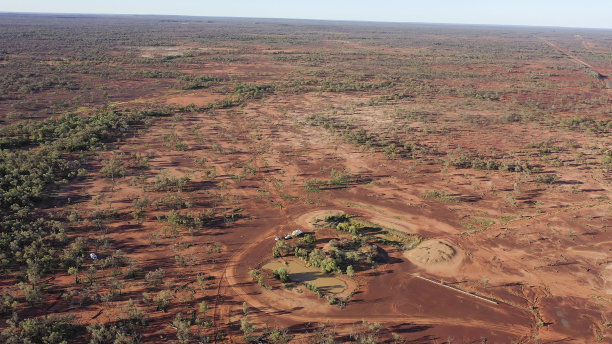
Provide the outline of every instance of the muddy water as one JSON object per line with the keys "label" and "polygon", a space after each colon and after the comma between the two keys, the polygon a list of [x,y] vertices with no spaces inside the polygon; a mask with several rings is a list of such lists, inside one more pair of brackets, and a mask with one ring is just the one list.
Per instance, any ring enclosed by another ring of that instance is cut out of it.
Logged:
{"label": "muddy water", "polygon": [[313,283],[320,291],[335,294],[343,292],[347,288],[347,284],[343,281],[329,274],[322,273],[318,268],[309,267],[297,260],[287,260],[286,262],[280,261],[273,261],[268,263],[263,266],[264,269],[272,270],[273,271],[280,268],[285,268],[289,274],[291,281],[306,283]]}

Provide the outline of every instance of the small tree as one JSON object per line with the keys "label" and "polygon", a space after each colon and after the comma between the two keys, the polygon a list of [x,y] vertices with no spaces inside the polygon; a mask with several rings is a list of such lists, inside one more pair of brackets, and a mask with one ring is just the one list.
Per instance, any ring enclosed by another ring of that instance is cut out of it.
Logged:
{"label": "small tree", "polygon": [[163,282],[163,280],[165,276],[165,270],[161,268],[159,268],[154,271],[148,272],[145,276],[145,280],[151,285],[155,287],[160,286]]}
{"label": "small tree", "polygon": [[253,326],[249,321],[246,315],[242,317],[241,322],[240,330],[243,332],[245,342],[251,342],[252,340],[252,336],[251,336],[254,331],[254,327]]}
{"label": "small tree", "polygon": [[315,235],[311,234],[307,234],[302,237],[298,239],[299,246],[306,249],[311,250],[315,247],[316,241],[317,240]]}
{"label": "small tree", "polygon": [[104,176],[111,179],[114,182],[116,178],[120,178],[125,176],[126,172],[125,168],[123,166],[123,154],[114,154],[107,160],[102,161],[102,167],[100,173]]}
{"label": "small tree", "polygon": [[273,257],[277,258],[278,257],[286,256],[286,255],[290,254],[293,248],[286,240],[280,240],[276,241],[276,243],[273,249]]}
{"label": "small tree", "polygon": [[78,279],[79,272],[77,267],[70,267],[68,270],[68,274],[73,275],[75,278],[75,284],[79,284],[79,277]]}
{"label": "small tree", "polygon": [[177,332],[177,340],[178,338],[177,344],[186,344],[190,343],[191,334],[189,329],[190,325],[189,321],[187,319],[183,320],[181,313],[178,313],[171,324],[176,328]]}
{"label": "small tree", "polygon": [[21,281],[18,285],[23,293],[26,300],[32,306],[37,303],[42,302],[43,298],[43,294],[42,290],[38,285],[25,283]]}
{"label": "small tree", "polygon": [[0,316],[9,314],[14,313],[20,303],[16,300],[18,296],[16,290],[12,289],[4,288],[0,297]]}
{"label": "small tree", "polygon": [[161,290],[153,299],[153,300],[157,305],[157,310],[162,310],[160,311],[166,312],[168,307],[170,304],[170,300],[171,294],[170,290]]}
{"label": "small tree", "polygon": [[202,301],[199,305],[199,310],[204,316],[209,309],[209,307],[206,301]]}
{"label": "small tree", "polygon": [[275,277],[281,281],[281,282],[286,283],[290,280],[288,272],[285,268],[280,268],[274,271],[274,273]]}
{"label": "small tree", "polygon": [[2,333],[3,342],[9,344],[34,343],[67,343],[73,339],[78,332],[77,327],[73,322],[74,316],[45,316],[41,318],[30,318],[17,322],[9,319],[9,325]]}
{"label": "small tree", "polygon": [[487,287],[489,283],[489,279],[485,278],[482,279],[483,287],[486,288],[487,288]]}
{"label": "small tree", "polygon": [[125,286],[125,283],[116,276],[113,276],[109,286],[110,288],[111,294],[113,294],[114,295],[117,290],[121,295],[121,292]]}
{"label": "small tree", "polygon": [[386,146],[383,150],[384,153],[387,158],[391,160],[395,159],[397,155],[397,148],[395,143],[391,143],[390,145]]}
{"label": "small tree", "polygon": [[96,277],[97,269],[93,265],[89,267],[86,276],[87,281],[91,286],[96,281]]}
{"label": "small tree", "polygon": [[270,331],[268,335],[268,339],[269,343],[276,344],[285,344],[290,342],[291,338],[287,333],[287,331],[285,330],[273,329],[275,330]]}

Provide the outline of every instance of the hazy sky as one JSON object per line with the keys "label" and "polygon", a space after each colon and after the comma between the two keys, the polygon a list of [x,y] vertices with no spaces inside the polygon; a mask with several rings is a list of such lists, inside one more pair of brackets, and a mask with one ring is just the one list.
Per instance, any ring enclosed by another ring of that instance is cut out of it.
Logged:
{"label": "hazy sky", "polygon": [[492,24],[612,28],[612,0],[458,0],[315,0],[213,0],[105,0],[101,1],[77,0],[0,0],[0,11],[5,12],[101,13],[114,14],[166,14],[210,16],[325,19],[412,22]]}

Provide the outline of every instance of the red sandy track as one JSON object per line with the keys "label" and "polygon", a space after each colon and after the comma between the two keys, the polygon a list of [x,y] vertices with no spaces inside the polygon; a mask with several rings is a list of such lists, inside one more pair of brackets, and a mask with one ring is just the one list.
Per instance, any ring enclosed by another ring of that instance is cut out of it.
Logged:
{"label": "red sandy track", "polygon": [[[297,323],[318,321],[323,322],[330,320],[337,323],[355,323],[366,319],[373,322],[422,324],[423,325],[448,325],[453,324],[472,329],[468,332],[488,333],[490,337],[500,333],[517,338],[529,336],[531,332],[529,324],[531,320],[525,311],[503,304],[497,306],[430,284],[410,275],[407,271],[396,271],[410,268],[410,264],[405,262],[396,270],[394,265],[393,277],[380,276],[365,286],[364,298],[375,298],[361,303],[349,303],[346,309],[340,310],[333,306],[324,305],[322,310],[316,309],[296,309],[286,312],[288,307],[278,303],[279,299],[274,302],[274,294],[253,284],[248,274],[249,269],[244,262],[252,264],[259,255],[268,253],[279,228],[272,228],[251,242],[241,247],[240,254],[233,256],[226,266],[226,275],[227,283],[239,297],[243,299],[251,306],[266,314],[282,314],[283,321],[290,320]],[[411,312],[410,309],[422,308],[421,302],[432,308],[440,308],[437,312]],[[451,309],[456,311],[455,316],[448,314]],[[407,296],[410,292],[412,296],[397,297],[400,293]],[[459,307],[451,306],[455,302]],[[388,264],[383,269],[389,269]],[[385,302],[385,299],[394,300]],[[376,298],[381,299],[377,303]]]}
{"label": "red sandy track", "polygon": [[[555,49],[562,53],[571,59],[580,64],[581,64],[592,71],[599,74],[602,80],[608,89],[612,90],[612,82],[608,76],[600,72],[594,67],[590,64],[572,54],[567,50],[562,48],[556,44],[546,39],[539,38],[544,42]],[[582,44],[586,46],[584,41],[582,41]]]}
{"label": "red sandy track", "polygon": [[[88,169],[91,175],[66,187],[61,194],[77,201],[65,209],[78,211],[85,218],[69,235],[106,238],[113,244],[98,250],[101,257],[119,248],[145,272],[165,268],[165,285],[156,287],[142,279],[126,280],[126,288],[112,302],[96,302],[77,307],[78,299],[60,298],[61,293],[82,291],[83,285],[64,272],[56,274],[46,313],[75,315],[78,323],[113,322],[123,305],[132,298],[150,318],[152,324],[142,332],[147,343],[167,343],[177,332],[168,325],[177,313],[192,314],[202,300],[211,306],[206,316],[216,327],[198,327],[206,336],[225,333],[231,343],[243,340],[239,328],[243,300],[252,308],[248,316],[260,335],[265,328],[287,329],[296,342],[311,334],[317,323],[337,325],[339,337],[347,335],[363,320],[382,323],[381,341],[397,333],[409,342],[480,342],[485,338],[494,343],[572,342],[589,344],[610,339],[611,307],[610,175],[601,162],[612,142],[607,128],[595,133],[553,124],[566,115],[609,117],[606,91],[585,73],[576,73],[574,62],[594,70],[592,66],[553,43],[537,36],[508,38],[476,36],[447,47],[448,32],[438,44],[428,38],[414,44],[368,45],[368,40],[338,37],[312,46],[239,42],[240,60],[229,63],[196,56],[192,62],[176,62],[176,71],[197,75],[239,75],[210,89],[177,90],[175,80],[103,81],[109,89],[117,89],[118,110],[140,104],[204,105],[233,94],[234,81],[279,86],[277,91],[234,108],[180,113],[172,117],[161,117],[140,135],[128,136],[115,146],[131,160],[131,153],[151,155],[148,169],[133,168],[116,184],[98,174],[101,160],[112,152],[101,152]],[[315,231],[322,244],[339,233],[329,229],[314,229],[308,222],[313,215],[332,210],[352,214],[378,225],[445,242],[457,250],[450,260],[431,264],[384,245],[378,267],[357,273],[353,281],[359,288],[342,310],[300,287],[284,288],[270,277],[271,291],[254,284],[248,272],[270,259],[275,236],[297,228]],[[182,196],[192,204],[180,212],[214,210],[216,221],[194,233],[184,230],[175,236],[166,234],[166,217],[171,208],[165,196]],[[494,159],[526,161],[538,168],[533,174],[451,167],[448,154],[458,147]],[[395,87],[362,91],[324,92],[317,85],[321,78],[335,78],[335,72],[348,73],[338,78],[352,87],[354,81],[387,74],[400,76]],[[348,144],[344,132],[330,130],[308,119],[312,115],[329,117],[338,124],[362,129],[382,141],[378,147]],[[161,173],[192,178],[186,190],[153,191],[132,182],[142,172],[150,183]],[[306,182],[312,178],[327,180],[332,171],[348,171],[360,179],[344,187],[315,192],[305,191]],[[175,291],[167,312],[158,309],[148,300],[158,292],[193,285],[192,301],[183,302],[180,298],[191,291]],[[87,216],[108,206],[120,213],[120,219],[109,219],[104,233],[92,230]],[[419,147],[414,156],[392,157],[384,154],[382,142],[413,143]],[[159,205],[148,207],[142,224],[132,221],[133,200],[147,197]],[[495,45],[517,55],[498,59],[463,49],[473,44],[484,51]],[[412,276],[417,274],[499,302],[498,306]],[[295,52],[296,58],[307,58],[311,48],[323,62],[275,59],[274,51]],[[506,122],[505,116],[523,112],[535,116],[548,115],[551,122],[532,119]],[[499,90],[502,95],[496,100],[480,99],[480,94],[461,93],[466,87],[478,91]],[[100,294],[107,292],[112,281],[107,271],[98,271]],[[448,192],[456,202],[424,197],[432,190]],[[514,45],[518,42],[534,49],[534,58],[527,61]],[[312,76],[305,89],[289,87],[296,77]],[[171,136],[186,144],[186,150],[176,150],[164,141]],[[536,177],[550,173],[559,178],[554,184],[542,184]],[[476,218],[495,222],[486,228],[468,227]],[[224,216],[236,210],[242,217],[229,219]],[[550,53],[549,45],[569,58]],[[553,146],[548,152],[540,152],[543,143]],[[183,265],[176,255],[194,260]],[[214,167],[215,177],[205,174]]]}

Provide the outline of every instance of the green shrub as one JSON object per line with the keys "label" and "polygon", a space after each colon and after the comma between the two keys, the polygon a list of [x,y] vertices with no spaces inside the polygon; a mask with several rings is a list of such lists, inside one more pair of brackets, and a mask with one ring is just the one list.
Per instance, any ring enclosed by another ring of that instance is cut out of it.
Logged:
{"label": "green shrub", "polygon": [[171,302],[171,300],[170,299],[172,295],[170,290],[161,290],[153,299],[156,305],[156,309],[161,311],[166,312]]}
{"label": "green shrub", "polygon": [[163,283],[165,276],[165,270],[161,268],[159,268],[154,271],[149,272],[145,275],[145,279],[150,285],[155,287],[159,286]]}
{"label": "green shrub", "polygon": [[142,342],[141,335],[135,332],[135,329],[132,328],[123,324],[106,325],[101,323],[88,325],[87,330],[90,336],[89,344],[106,344],[110,343],[133,344],[137,344]]}
{"label": "green shrub", "polygon": [[[146,116],[139,113],[123,113],[111,111],[88,116],[69,114],[42,121],[23,121],[0,129],[0,148],[8,148],[29,147],[22,149],[0,150],[0,226],[3,237],[0,241],[0,267],[10,270],[19,269],[22,265],[37,264],[43,273],[57,268],[56,260],[67,242],[64,225],[39,214],[36,210],[40,202],[52,197],[55,189],[84,174],[85,170],[81,168],[81,162],[77,155],[66,153],[85,152],[103,148],[105,142],[121,137],[133,126],[142,123]],[[120,176],[123,172],[115,170],[110,176]]]}
{"label": "green shrub", "polygon": [[222,79],[218,77],[211,75],[184,75],[179,77],[178,81],[181,89],[188,90],[195,89],[208,88],[218,83]]}
{"label": "green shrub", "polygon": [[29,318],[16,323],[9,319],[8,326],[2,332],[0,337],[3,343],[10,344],[33,343],[58,344],[63,344],[73,340],[79,333],[81,329],[79,326],[73,323],[74,316],[46,316],[39,318]]}
{"label": "green shrub", "polygon": [[461,200],[446,191],[434,190],[427,190],[422,197],[426,199],[435,199],[445,203],[449,203],[453,204],[457,203]]}
{"label": "green shrub", "polygon": [[275,245],[273,248],[273,257],[278,258],[276,257],[281,257],[289,255],[293,249],[293,247],[285,240],[281,239],[276,241]]}
{"label": "green shrub", "polygon": [[109,158],[102,161],[102,167],[100,172],[103,176],[112,180],[119,178],[125,177],[126,171],[123,165],[123,154],[114,154]]}
{"label": "green shrub", "polygon": [[284,268],[280,268],[276,270],[275,269],[274,274],[275,278],[284,283],[286,283],[290,281],[289,275],[287,270]]}
{"label": "green shrub", "polygon": [[551,173],[549,174],[538,174],[536,177],[536,182],[540,183],[549,184],[555,184],[558,180],[558,179],[557,175]]}
{"label": "green shrub", "polygon": [[260,85],[253,83],[239,83],[234,86],[234,95],[239,99],[256,99],[261,98],[266,94],[274,92],[274,86],[270,85]]}

